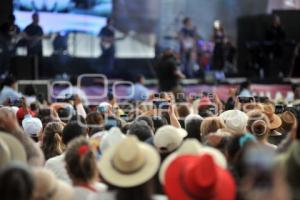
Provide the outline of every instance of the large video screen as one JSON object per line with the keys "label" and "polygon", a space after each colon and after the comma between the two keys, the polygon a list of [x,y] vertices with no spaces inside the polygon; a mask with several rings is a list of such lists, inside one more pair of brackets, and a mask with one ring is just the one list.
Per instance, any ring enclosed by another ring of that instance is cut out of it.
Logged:
{"label": "large video screen", "polygon": [[33,12],[39,12],[40,18],[40,23],[45,33],[60,32],[70,33],[71,32],[87,33],[97,35],[100,29],[104,26],[106,21],[106,17],[112,15],[112,0],[14,0],[14,13],[16,17],[16,23],[23,29],[31,23],[31,16]]}

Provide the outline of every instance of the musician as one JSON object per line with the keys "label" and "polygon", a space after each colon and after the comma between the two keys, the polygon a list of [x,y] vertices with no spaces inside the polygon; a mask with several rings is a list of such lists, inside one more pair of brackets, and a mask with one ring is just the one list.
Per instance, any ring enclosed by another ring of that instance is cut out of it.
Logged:
{"label": "musician", "polygon": [[222,70],[224,69],[225,61],[225,49],[224,44],[225,46],[225,41],[226,37],[224,29],[220,21],[218,20],[217,20],[214,22],[213,33],[212,41],[213,40],[215,44],[213,54],[212,62],[212,66],[214,70]]}
{"label": "musician", "polygon": [[272,54],[273,52],[275,57],[281,56],[283,49],[282,43],[284,42],[286,38],[286,34],[281,24],[281,21],[279,16],[274,16],[272,24],[266,33],[266,40],[271,42],[273,43],[272,52]]}
{"label": "musician", "polygon": [[1,63],[2,67],[0,70],[0,74],[8,70],[9,68],[11,56],[12,57],[15,55],[16,49],[17,44],[20,31],[20,29],[15,23],[15,17],[14,15],[10,15],[7,22],[3,24],[0,28],[0,45],[2,49],[2,52],[0,52],[0,61],[1,59],[3,60],[2,65]]}
{"label": "musician", "polygon": [[43,53],[42,48],[42,41],[44,34],[42,27],[39,24],[39,15],[38,13],[34,13],[32,16],[32,23],[26,27],[24,31],[26,40],[27,40],[27,53],[28,55],[42,57]]}
{"label": "musician", "polygon": [[278,75],[282,76],[285,75],[281,73],[288,73],[285,71],[289,68],[286,68],[286,63],[284,62],[283,55],[283,51],[285,43],[286,38],[286,34],[281,24],[281,20],[279,16],[274,16],[272,23],[272,25],[267,29],[266,34],[266,38],[267,42],[271,45],[266,46],[268,57],[267,57],[269,65],[268,66],[266,70],[266,74],[270,76],[278,76]]}
{"label": "musician", "polygon": [[180,44],[180,48],[181,60],[183,66],[183,70],[187,77],[193,77],[193,66],[194,62],[192,62],[196,59],[192,56],[196,54],[196,47],[197,31],[195,26],[193,26],[191,18],[187,17],[185,17],[182,22],[183,26],[180,31],[178,35]]}
{"label": "musician", "polygon": [[104,63],[104,64],[107,68],[106,71],[109,75],[112,72],[115,58],[115,29],[113,25],[113,19],[109,17],[107,20],[106,26],[104,26],[101,30],[99,34],[99,36],[101,40],[100,46],[102,51],[101,58]]}

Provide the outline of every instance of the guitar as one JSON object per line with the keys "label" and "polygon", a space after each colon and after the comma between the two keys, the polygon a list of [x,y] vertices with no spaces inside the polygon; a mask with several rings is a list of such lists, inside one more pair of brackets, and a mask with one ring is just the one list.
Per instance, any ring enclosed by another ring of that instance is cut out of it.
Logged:
{"label": "guitar", "polygon": [[44,39],[50,39],[54,37],[55,37],[56,33],[50,33],[45,35],[39,36],[29,36],[25,34],[25,37],[24,37],[28,42],[29,40],[28,47],[29,48],[33,48],[39,44],[39,42],[43,40]]}
{"label": "guitar", "polygon": [[135,35],[136,33],[133,31],[129,31],[129,32],[124,34],[123,36],[119,37],[113,37],[101,36],[100,45],[101,49],[105,50],[109,50],[114,44],[117,41],[123,40],[130,36],[131,37]]}

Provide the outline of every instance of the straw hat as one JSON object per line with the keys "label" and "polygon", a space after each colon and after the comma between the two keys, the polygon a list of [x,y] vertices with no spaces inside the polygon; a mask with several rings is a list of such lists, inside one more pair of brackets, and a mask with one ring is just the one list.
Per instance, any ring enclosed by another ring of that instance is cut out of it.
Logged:
{"label": "straw hat", "polygon": [[224,123],[226,128],[230,130],[232,132],[238,134],[243,134],[246,130],[246,128],[248,120],[248,116],[243,112],[239,110],[229,110],[220,114],[220,117]]}
{"label": "straw hat", "polygon": [[223,200],[234,200],[236,195],[236,186],[233,178],[230,173],[226,170],[216,165],[212,157],[212,156],[205,154],[201,155],[182,155],[177,157],[168,167],[166,171],[164,189],[170,200],[189,200],[200,199]]}
{"label": "straw hat", "polygon": [[34,168],[33,173],[35,181],[34,198],[37,199],[59,200],[63,199],[66,200],[72,200],[73,198],[74,192],[72,187],[66,183],[57,179],[52,171],[50,171],[44,168]]}
{"label": "straw hat", "polygon": [[126,188],[137,186],[142,184],[146,182],[152,178],[158,170],[160,163],[160,157],[156,150],[151,146],[147,144],[139,142],[135,136],[129,136],[124,139],[117,145],[113,146],[105,151],[99,163],[99,169],[102,176],[107,182],[115,186]]}
{"label": "straw hat", "polygon": [[253,110],[258,110],[263,111],[263,105],[259,103],[248,103],[243,106],[243,110],[246,112]]}
{"label": "straw hat", "polygon": [[183,129],[179,128],[175,128],[175,127],[170,125],[166,125],[158,129],[154,137],[153,141],[156,148],[162,153],[171,152],[178,148],[181,144],[185,136],[186,137],[187,136],[187,132]]}
{"label": "straw hat", "polygon": [[282,123],[281,118],[277,115],[275,114],[275,110],[274,106],[273,106],[269,104],[266,104],[262,107],[264,108],[263,111],[267,116],[269,119],[270,123],[269,128],[272,130],[276,129],[280,127]]}
{"label": "straw hat", "polygon": [[11,161],[17,161],[26,162],[27,160],[25,150],[22,144],[15,138],[7,133],[1,132],[0,133],[0,166],[4,166],[6,164]]}
{"label": "straw hat", "polygon": [[207,154],[211,155],[217,165],[223,168],[227,168],[227,163],[226,159],[222,153],[216,149],[208,146],[204,146],[195,139],[186,139],[178,149],[173,153],[168,156],[163,162],[160,169],[159,174],[159,179],[162,185],[163,183],[164,185],[164,180],[167,167],[169,166],[171,162],[181,155],[198,155]]}
{"label": "straw hat", "polygon": [[290,131],[295,123],[297,123],[297,120],[295,116],[292,112],[288,111],[285,111],[285,112],[281,114],[280,119],[281,117],[282,124],[280,128],[279,126],[279,132],[286,133],[284,132]]}

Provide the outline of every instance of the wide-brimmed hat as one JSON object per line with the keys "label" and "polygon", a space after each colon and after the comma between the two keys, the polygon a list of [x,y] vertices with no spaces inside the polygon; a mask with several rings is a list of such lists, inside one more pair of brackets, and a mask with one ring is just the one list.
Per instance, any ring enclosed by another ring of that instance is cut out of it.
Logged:
{"label": "wide-brimmed hat", "polygon": [[25,133],[31,136],[37,136],[42,130],[43,126],[41,120],[39,118],[31,117],[25,117],[22,122],[22,126],[24,130]]}
{"label": "wide-brimmed hat", "polygon": [[183,155],[179,156],[171,162],[166,171],[164,189],[170,200],[189,200],[200,199],[223,200],[234,200],[236,195],[236,186],[233,178],[229,172],[215,164],[214,160],[211,155],[205,154],[201,155]]}
{"label": "wide-brimmed hat", "polygon": [[158,129],[154,136],[154,137],[153,141],[155,146],[158,150],[159,152],[164,153],[168,153],[173,151],[177,149],[182,143],[183,139],[187,136],[187,132],[183,129],[174,127],[175,126],[167,125]]}
{"label": "wide-brimmed hat", "polygon": [[286,112],[283,112],[280,116],[282,123],[278,130],[278,131],[282,133],[286,133],[286,132],[291,130],[294,124],[297,123],[297,120],[295,116],[292,112],[288,111],[284,111]]}
{"label": "wide-brimmed hat", "polygon": [[114,145],[116,145],[122,141],[126,136],[122,133],[120,129],[116,127],[113,127],[104,135],[103,136],[100,143],[100,149],[102,153],[110,147]]}
{"label": "wide-brimmed hat", "polygon": [[214,148],[208,146],[204,146],[200,143],[199,143],[197,139],[191,139],[186,139],[178,149],[173,153],[168,156],[163,162],[160,169],[159,174],[159,179],[162,184],[164,184],[165,174],[167,168],[170,163],[177,157],[181,155],[198,155],[207,154],[211,155],[214,160],[216,164],[223,168],[227,168],[227,163],[226,159],[222,153],[218,150]]}
{"label": "wide-brimmed hat", "polygon": [[53,172],[48,170],[44,168],[34,168],[33,170],[33,174],[35,182],[34,193],[34,198],[39,199],[58,200],[62,199],[67,200],[72,200],[74,196],[74,192],[71,186],[64,182],[57,179],[53,173]]}
{"label": "wide-brimmed hat", "polygon": [[105,151],[99,163],[99,169],[102,176],[107,182],[113,185],[118,187],[127,188],[137,186],[142,184],[146,182],[152,178],[156,173],[159,167],[160,163],[160,157],[156,150],[151,146],[145,143],[139,142],[135,136],[129,136],[124,139],[117,145],[111,147]]}
{"label": "wide-brimmed hat", "polygon": [[17,161],[26,162],[27,160],[26,153],[24,148],[22,144],[15,138],[7,133],[1,132],[0,133],[0,166],[3,166],[8,163],[12,161]]}
{"label": "wide-brimmed hat", "polygon": [[239,110],[229,110],[220,114],[220,117],[223,122],[224,123],[226,128],[233,133],[238,134],[243,134],[246,130],[246,128],[248,120],[248,116],[243,112]]}
{"label": "wide-brimmed hat", "polygon": [[243,105],[243,110],[246,112],[253,110],[258,110],[263,111],[263,105],[260,103],[247,103]]}
{"label": "wide-brimmed hat", "polygon": [[276,129],[280,127],[282,123],[281,118],[277,115],[275,114],[275,110],[274,106],[273,106],[269,104],[265,104],[264,106],[263,104],[263,113],[266,114],[269,119],[270,123],[269,128],[272,130]]}

